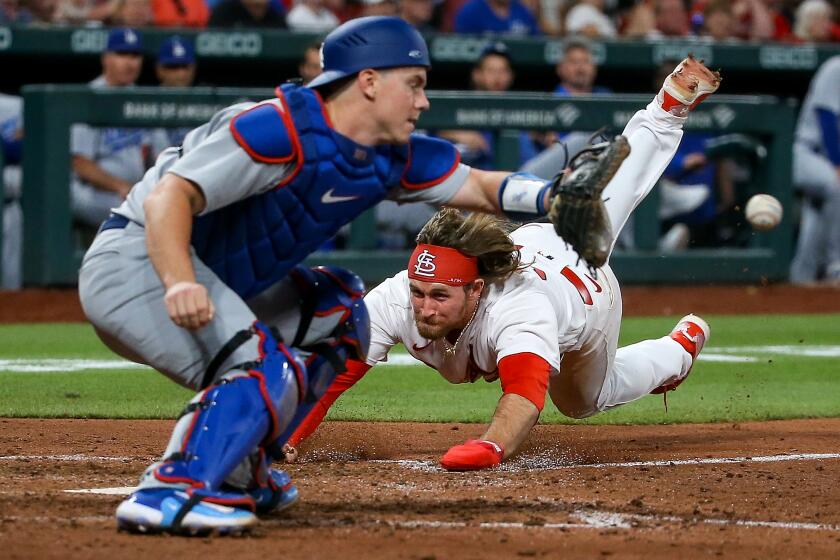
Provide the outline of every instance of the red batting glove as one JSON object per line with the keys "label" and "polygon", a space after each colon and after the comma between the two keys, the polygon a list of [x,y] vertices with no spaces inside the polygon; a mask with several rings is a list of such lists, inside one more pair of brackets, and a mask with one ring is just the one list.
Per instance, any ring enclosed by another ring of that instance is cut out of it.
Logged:
{"label": "red batting glove", "polygon": [[453,446],[441,459],[441,466],[445,469],[451,471],[463,471],[476,470],[495,467],[500,464],[504,454],[502,446],[494,442],[483,440],[469,440],[465,444]]}

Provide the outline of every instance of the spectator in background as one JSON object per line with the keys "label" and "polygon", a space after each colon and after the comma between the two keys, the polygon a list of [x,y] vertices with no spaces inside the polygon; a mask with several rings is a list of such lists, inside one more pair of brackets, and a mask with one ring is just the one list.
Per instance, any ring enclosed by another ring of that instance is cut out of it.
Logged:
{"label": "spectator in background", "polygon": [[581,38],[571,38],[564,43],[562,57],[555,66],[555,72],[560,81],[553,93],[559,95],[587,95],[595,93],[610,93],[609,89],[594,85],[597,74],[597,68],[591,50],[589,42]]}
{"label": "spectator in background", "polygon": [[[184,88],[191,87],[194,83],[197,67],[193,46],[189,41],[177,35],[169,38],[162,43],[157,56],[156,73],[160,86],[169,88],[173,87]],[[181,145],[186,135],[190,131],[191,127],[166,128],[156,129],[151,134],[151,146],[155,157],[168,147]]]}
{"label": "spectator in background", "polygon": [[76,25],[82,24],[92,19],[91,14],[93,7],[93,2],[89,0],[61,0],[58,4],[55,15],[55,23],[70,24]]}
{"label": "spectator in background", "polygon": [[121,0],[58,0],[58,5],[54,19],[56,23],[83,24],[88,22],[92,22],[100,23],[110,21],[121,4]]}
{"label": "spectator in background", "polygon": [[582,35],[593,38],[599,37],[604,38],[614,38],[617,33],[614,23],[604,12],[605,0],[578,0],[567,12],[564,25],[565,33],[571,35]]}
{"label": "spectator in background", "polygon": [[[582,37],[576,37],[564,41],[562,56],[554,68],[560,82],[553,92],[560,97],[611,93],[609,89],[595,85],[597,69],[588,40]],[[573,131],[546,135],[542,139],[542,143],[548,145],[546,149],[524,163],[520,170],[533,174],[545,179],[550,179],[562,170],[568,160],[589,145],[593,131]]]}
{"label": "spectator in background", "polygon": [[23,23],[23,24],[28,23],[28,18],[31,16],[24,10],[20,10],[19,0],[4,0],[0,2],[0,24],[5,25]]}
{"label": "spectator in background", "polygon": [[437,30],[431,23],[434,11],[434,0],[400,0],[399,5],[399,17],[406,21],[423,33],[435,32]]}
{"label": "spectator in background", "polygon": [[270,28],[286,28],[285,15],[273,7],[269,0],[222,0],[212,11],[209,21],[209,27],[247,27]]}
{"label": "spectator in background", "polygon": [[[555,72],[560,81],[554,91],[556,96],[573,96],[611,93],[608,88],[594,85],[597,74],[597,68],[592,53],[589,41],[583,38],[571,38],[564,43],[562,57],[555,66]],[[563,150],[573,156],[588,145],[594,131],[572,131],[558,135],[564,142]],[[550,157],[549,153],[543,152],[533,163],[529,162],[530,165]],[[552,150],[557,150],[558,146],[552,146]],[[548,178],[553,177],[555,173],[551,173]],[[556,164],[551,163],[552,170]],[[545,143],[550,144],[547,137]],[[541,172],[536,174],[541,176]]]}
{"label": "spectator in background", "polygon": [[398,14],[397,0],[362,0],[363,7],[362,8],[361,16],[397,16]]}
{"label": "spectator in background", "polygon": [[793,151],[793,186],[803,195],[799,233],[795,255],[791,264],[790,279],[792,283],[812,283],[824,277],[827,283],[840,284],[840,56],[835,55],[822,64],[812,79],[798,118]]}
{"label": "spectator in background", "polygon": [[671,37],[679,37],[686,36],[691,34],[689,15],[684,0],[656,0],[655,14],[656,22],[656,29],[652,36]]}
{"label": "spectator in background", "polygon": [[298,65],[298,73],[304,84],[308,83],[321,72],[320,53],[320,43],[315,43],[309,45],[305,50],[302,58]]}
{"label": "spectator in background", "polygon": [[468,0],[457,13],[455,17],[454,31],[458,33],[516,35],[536,35],[540,33],[535,17],[519,0]]}
{"label": "spectator in background", "polygon": [[714,41],[721,41],[736,38],[737,23],[734,14],[730,0],[711,0],[706,6],[702,14],[702,23],[700,35],[708,38]]}
{"label": "spectator in background", "polygon": [[152,0],[152,4],[153,22],[155,26],[162,27],[182,27],[205,28],[208,22],[210,13],[209,8],[205,0]]}
{"label": "spectator in background", "polygon": [[688,11],[683,0],[642,0],[633,7],[629,13],[623,35],[630,37],[642,37],[652,39],[667,37],[681,37],[690,35],[691,31]]}
{"label": "spectator in background", "polygon": [[288,26],[291,30],[305,32],[328,32],[338,26],[340,22],[336,16],[325,5],[323,0],[296,0],[294,7],[288,12],[286,20]]}
{"label": "spectator in background", "polygon": [[120,0],[118,3],[109,23],[112,25],[133,28],[150,26],[153,18],[150,0]]}
{"label": "spectator in background", "polygon": [[[790,34],[790,27],[778,11],[772,5],[778,0],[735,0],[732,4],[732,13],[735,20],[735,36],[741,39],[764,41],[775,39],[782,39],[785,34]],[[776,30],[777,20],[784,27],[778,31]]]}
{"label": "spectator in background", "polygon": [[[512,85],[514,78],[508,50],[503,43],[492,43],[484,48],[473,68],[471,75],[474,89],[483,92],[500,93],[508,91]],[[442,130],[437,135],[453,142],[459,150],[462,162],[476,168],[490,170],[495,168],[495,144],[493,130]],[[519,160],[520,164],[536,155],[537,149],[528,133],[523,132],[519,134]]]}
{"label": "spectator in background", "polygon": [[833,32],[833,7],[825,0],[805,0],[796,10],[793,32],[796,40],[803,42],[812,42],[816,43],[833,41],[837,39]]}
{"label": "spectator in background", "polygon": [[28,25],[50,25],[55,23],[56,11],[57,13],[58,0],[23,0],[20,5],[22,9],[29,15],[26,17]]}
{"label": "spectator in background", "polygon": [[[108,216],[110,209],[121,204],[132,186],[141,179],[146,169],[150,146],[148,133],[142,129],[118,128],[94,128],[84,124],[74,124],[71,130],[71,145],[73,177],[71,185],[71,207],[76,220],[89,226],[96,227]],[[112,29],[108,36],[106,49],[101,58],[102,74],[90,83],[91,88],[98,89],[130,87],[134,85],[142,68],[141,37],[137,31],[129,28]]]}
{"label": "spectator in background", "polygon": [[0,289],[13,290],[21,288],[21,269],[23,226],[23,217],[20,203],[21,193],[21,173],[23,126],[23,108],[22,97],[0,94],[0,147],[2,151],[4,163],[0,180],[0,194],[2,194],[2,231],[0,231],[0,261],[2,261],[2,276],[0,276]]}

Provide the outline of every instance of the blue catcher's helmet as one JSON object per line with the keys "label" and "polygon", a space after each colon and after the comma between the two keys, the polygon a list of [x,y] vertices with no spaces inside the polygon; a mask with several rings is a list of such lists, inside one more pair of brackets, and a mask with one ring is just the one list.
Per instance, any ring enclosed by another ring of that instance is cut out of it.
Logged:
{"label": "blue catcher's helmet", "polygon": [[318,87],[355,74],[367,68],[377,69],[410,66],[422,66],[427,68],[431,67],[427,46],[421,34],[412,26],[401,18],[388,16],[372,16],[353,19],[343,24],[327,35],[321,48],[321,60],[322,72],[309,83],[307,87]]}

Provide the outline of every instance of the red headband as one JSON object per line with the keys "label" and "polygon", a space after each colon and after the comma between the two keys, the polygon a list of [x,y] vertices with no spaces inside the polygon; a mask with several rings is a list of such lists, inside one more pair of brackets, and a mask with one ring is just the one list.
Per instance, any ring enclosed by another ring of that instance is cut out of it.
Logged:
{"label": "red headband", "polygon": [[478,262],[476,257],[468,256],[455,249],[433,245],[419,244],[413,252],[409,261],[408,272],[409,278],[426,282],[435,282],[455,286],[460,286],[468,284],[478,278]]}

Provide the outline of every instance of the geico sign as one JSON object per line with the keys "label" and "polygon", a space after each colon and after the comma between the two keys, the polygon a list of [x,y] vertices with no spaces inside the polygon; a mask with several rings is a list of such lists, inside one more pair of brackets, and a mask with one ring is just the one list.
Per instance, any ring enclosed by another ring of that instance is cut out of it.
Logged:
{"label": "geico sign", "polygon": [[477,60],[481,52],[489,42],[485,39],[463,38],[457,38],[444,37],[434,39],[431,46],[431,55],[434,60],[447,61],[473,61]]}
{"label": "geico sign", "polygon": [[786,46],[784,47],[762,47],[759,52],[760,66],[767,69],[774,68],[808,69],[812,69],[816,67],[818,63],[818,51],[812,47],[794,47]]}
{"label": "geico sign", "polygon": [[108,32],[104,30],[77,29],[71,35],[71,51],[77,53],[89,53],[93,52],[98,53],[104,51],[106,45]]}
{"label": "geico sign", "polygon": [[256,33],[240,33],[207,32],[198,34],[196,42],[196,50],[199,55],[244,56],[251,57],[259,56],[262,51],[262,38],[260,34]]}
{"label": "geico sign", "polygon": [[12,44],[13,40],[13,35],[11,29],[6,27],[0,27],[0,50],[6,50],[10,48]]}

